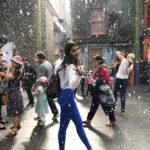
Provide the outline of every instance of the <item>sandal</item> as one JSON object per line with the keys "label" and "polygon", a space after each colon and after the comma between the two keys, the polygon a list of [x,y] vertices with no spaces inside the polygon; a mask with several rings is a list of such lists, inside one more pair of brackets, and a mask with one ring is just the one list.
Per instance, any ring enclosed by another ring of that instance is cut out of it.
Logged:
{"label": "sandal", "polygon": [[5,136],[6,137],[11,137],[17,135],[17,129],[14,129],[14,128],[8,132]]}
{"label": "sandal", "polygon": [[92,127],[91,126],[91,124],[86,124],[84,125],[83,126],[83,127],[88,128]]}
{"label": "sandal", "polygon": [[91,121],[88,120],[86,121],[81,122],[84,124],[83,127],[91,127]]}
{"label": "sandal", "polygon": [[112,127],[116,125],[117,125],[116,121],[109,121],[111,122],[105,125],[108,127]]}

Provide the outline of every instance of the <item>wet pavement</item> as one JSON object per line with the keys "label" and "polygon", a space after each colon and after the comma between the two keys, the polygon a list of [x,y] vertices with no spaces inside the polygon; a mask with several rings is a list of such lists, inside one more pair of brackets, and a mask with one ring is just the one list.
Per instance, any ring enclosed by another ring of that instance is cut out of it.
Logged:
{"label": "wet pavement", "polygon": [[[120,112],[120,100],[116,108],[117,126],[112,128],[104,126],[108,121],[101,108],[99,108],[92,122],[92,128],[85,128],[86,133],[88,138],[90,142],[93,147],[93,150],[150,150],[150,93],[145,85],[142,85],[134,87],[128,87],[127,93],[126,114],[122,115]],[[25,109],[24,115],[22,117],[21,125],[22,127],[14,138],[6,138],[5,134],[7,130],[0,131],[0,150],[59,150],[58,146],[58,142],[57,138],[59,125],[59,117],[57,122],[53,122],[51,118],[53,117],[51,111],[46,117],[46,122],[45,126],[42,130],[36,126],[37,122],[32,118],[36,117],[34,107],[29,109]],[[86,150],[83,144],[80,140],[76,132],[74,124],[70,122],[67,132],[66,143],[66,150]],[[77,95],[77,104],[83,120],[85,120],[91,103],[91,97],[89,96],[84,99],[81,96]],[[24,99],[25,107],[28,101],[27,97],[25,92],[24,94]],[[3,115],[6,120],[6,108],[7,107],[3,106]],[[11,120],[8,120],[7,129],[11,126]],[[57,104],[57,105],[59,109],[59,105]]]}

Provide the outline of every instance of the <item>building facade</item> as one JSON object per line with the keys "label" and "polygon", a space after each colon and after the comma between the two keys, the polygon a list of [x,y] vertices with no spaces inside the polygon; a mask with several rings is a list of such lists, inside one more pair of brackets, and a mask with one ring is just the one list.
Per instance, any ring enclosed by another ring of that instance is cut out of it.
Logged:
{"label": "building facade", "polygon": [[134,28],[134,22],[135,8],[134,1],[126,0],[122,1],[118,0],[98,0],[100,1],[94,0],[72,0],[71,3],[72,26],[72,32],[73,38],[82,48],[83,54],[86,54],[84,58],[85,65],[87,70],[92,69],[91,63],[91,59],[95,54],[99,54],[103,56],[105,59],[107,66],[108,66],[115,57],[115,51],[118,50],[122,50],[126,52],[127,53],[133,51]]}
{"label": "building facade", "polygon": [[63,49],[66,39],[66,38],[71,36],[71,22],[70,5],[70,0],[49,0],[55,12],[53,20],[54,22],[54,43],[55,49]]}

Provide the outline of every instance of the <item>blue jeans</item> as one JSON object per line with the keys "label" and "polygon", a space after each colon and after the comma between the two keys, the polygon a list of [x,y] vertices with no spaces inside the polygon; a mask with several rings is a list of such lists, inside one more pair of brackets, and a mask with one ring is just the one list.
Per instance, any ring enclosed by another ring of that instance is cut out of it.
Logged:
{"label": "blue jeans", "polygon": [[124,112],[125,110],[126,95],[126,89],[128,85],[128,79],[122,79],[116,78],[114,90],[114,96],[117,103],[117,98],[118,94],[120,94],[121,106],[121,112]]}
{"label": "blue jeans", "polygon": [[80,138],[86,147],[88,149],[86,150],[90,150],[91,148],[91,147],[84,131],[82,124],[82,120],[80,115],[76,104],[74,98],[74,91],[70,89],[62,89],[60,94],[58,98],[58,102],[61,108],[60,119],[60,125],[58,135],[59,146],[60,150],[65,150],[65,145],[66,131],[68,127],[70,120],[72,120],[76,127],[77,132]]}

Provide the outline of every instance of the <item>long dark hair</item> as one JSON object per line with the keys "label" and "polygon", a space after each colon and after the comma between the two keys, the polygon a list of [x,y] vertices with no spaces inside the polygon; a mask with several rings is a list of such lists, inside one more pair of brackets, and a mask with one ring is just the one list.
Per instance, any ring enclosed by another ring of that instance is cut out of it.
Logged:
{"label": "long dark hair", "polygon": [[77,44],[71,41],[70,41],[66,43],[65,48],[65,56],[62,63],[60,68],[61,70],[65,68],[66,68],[67,65],[74,64],[76,67],[78,64],[78,59],[74,58],[71,54],[72,47],[77,46]]}

